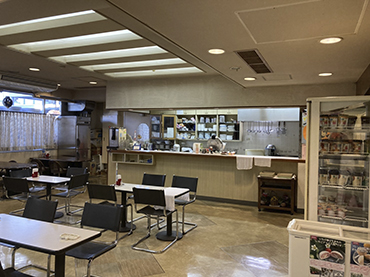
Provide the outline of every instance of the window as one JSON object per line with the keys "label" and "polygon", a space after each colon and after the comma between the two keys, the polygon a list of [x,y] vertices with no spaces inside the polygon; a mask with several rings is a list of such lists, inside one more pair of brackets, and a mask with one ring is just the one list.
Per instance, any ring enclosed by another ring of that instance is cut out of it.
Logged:
{"label": "window", "polygon": [[[0,92],[0,132],[1,136],[0,143],[0,151],[19,151],[39,149],[51,149],[56,148],[57,136],[57,129],[56,116],[61,114],[61,101],[40,99],[35,97],[31,94],[16,93],[5,91]],[[4,98],[10,97],[12,105],[8,108],[3,104]]]}
{"label": "window", "polygon": [[[30,113],[51,114],[56,115],[60,115],[61,107],[61,102],[53,100],[47,100],[35,97],[31,94],[23,93],[17,93],[5,91],[1,91],[0,94],[0,101],[1,99],[0,107],[0,111],[13,111]],[[3,103],[3,99],[9,96],[12,101],[12,105],[8,109]]]}

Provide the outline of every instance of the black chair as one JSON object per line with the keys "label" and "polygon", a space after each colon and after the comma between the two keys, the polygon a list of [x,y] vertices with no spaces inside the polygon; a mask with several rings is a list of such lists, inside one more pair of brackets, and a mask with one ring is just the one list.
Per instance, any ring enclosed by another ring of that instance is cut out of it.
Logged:
{"label": "black chair", "polygon": [[65,176],[66,172],[66,169],[57,161],[50,160],[48,164],[49,166],[50,173],[53,175],[60,176]]}
{"label": "black chair", "polygon": [[[178,215],[177,210],[171,211],[165,209],[157,209],[153,206],[159,206],[166,207],[165,195],[164,190],[156,190],[152,189],[138,188],[134,187],[133,190],[135,205],[135,209],[137,213],[144,214],[147,218],[147,226],[148,232],[146,236],[142,238],[132,246],[132,249],[142,251],[153,253],[155,254],[164,252],[177,241],[178,237]],[[162,249],[157,251],[146,248],[140,248],[136,246],[145,240],[150,237],[151,229],[151,218],[154,217],[158,218],[161,217],[166,217],[172,213],[176,213],[176,235],[174,239],[166,246]],[[142,208],[138,210],[137,205],[140,204],[147,205]]]}
{"label": "black chair", "polygon": [[45,166],[45,165],[40,159],[34,158],[30,158],[30,162],[33,163],[37,164],[38,171],[39,175],[44,175],[42,174],[48,173],[49,169],[49,168]]}
{"label": "black chair", "polygon": [[[26,218],[43,221],[53,223],[55,215],[58,203],[57,201],[51,201],[30,197],[32,198],[28,198],[22,216]],[[51,270],[50,264],[51,260],[51,256],[49,254],[47,264],[47,268],[42,267],[38,265],[29,264],[16,270],[20,271],[32,267],[47,271],[47,276],[50,276]],[[14,247],[12,254],[12,265],[15,269],[15,253],[18,248]]]}
{"label": "black chair", "polygon": [[94,199],[103,200],[105,201],[98,203],[101,204],[107,204],[116,205],[117,203],[116,191],[115,190],[114,185],[106,185],[92,184],[88,184],[87,187],[90,203],[92,203]]}
{"label": "black chair", "polygon": [[[88,174],[83,174],[71,176],[69,181],[64,190],[61,190],[61,192],[53,194],[52,192],[51,196],[64,198],[65,200],[65,204],[63,207],[57,208],[59,209],[64,208],[65,210],[66,215],[71,215],[83,209],[82,207],[73,205],[71,203],[71,198],[83,193],[86,191],[86,185],[88,180],[89,174],[87,173]],[[78,207],[79,208],[72,211],[71,210],[72,206]]]}
{"label": "black chair", "polygon": [[[142,181],[142,185],[149,185],[163,187],[165,186],[166,175],[164,173],[163,175],[157,174],[149,174],[144,172]],[[165,220],[160,221],[158,220],[157,225],[158,229],[164,228],[158,225],[164,221]],[[145,218],[145,216],[141,216],[141,217],[136,218],[133,220],[134,222],[143,218]],[[129,199],[133,199],[134,197],[134,195],[132,195],[127,198]],[[155,224],[152,226],[153,227]]]}
{"label": "black chair", "polygon": [[[15,199],[24,202],[30,197],[35,197],[37,198],[46,197],[46,195],[42,195],[36,194],[31,192],[27,179],[21,178],[17,178],[4,176],[3,181],[5,189],[6,197],[10,199]],[[24,210],[24,208],[16,210],[15,210],[9,213],[12,214],[16,214]],[[8,190],[16,194],[10,196],[8,195]]]}
{"label": "black chair", "polygon": [[0,261],[0,277],[32,277],[32,276],[18,271],[11,267],[4,269],[3,268]]}
{"label": "black chair", "polygon": [[[181,220],[182,228],[182,233],[185,234],[189,232],[197,227],[197,224],[188,222],[185,222],[185,207],[189,204],[193,203],[196,199],[196,195],[198,180],[199,179],[195,177],[191,177],[175,176],[174,174],[172,181],[172,187],[184,188],[188,188],[190,193],[190,200],[188,201],[180,199],[175,199],[175,204],[178,205],[182,206],[182,222]],[[185,230],[185,225],[191,225],[192,227],[186,231]]]}
{"label": "black chair", "polygon": [[[14,170],[9,170],[9,176],[12,177],[22,178],[26,177],[30,177],[32,174],[32,168],[28,168],[24,169]],[[32,187],[30,187],[30,192],[32,193],[36,193],[41,191],[45,191],[46,193],[46,186],[44,186],[36,185],[32,183]]]}
{"label": "black chair", "polygon": [[73,257],[77,259],[81,259],[88,260],[87,269],[87,277],[91,277],[91,263],[97,258],[103,254],[115,248],[118,242],[119,238],[119,228],[122,210],[123,210],[121,205],[105,205],[86,203],[85,204],[81,221],[81,227],[87,227],[98,228],[103,229],[102,232],[109,230],[116,233],[116,239],[112,242],[106,243],[99,241],[91,241],[83,244],[66,252],[66,256]]}
{"label": "black chair", "polygon": [[[108,185],[92,184],[88,184],[87,187],[89,198],[90,203],[94,203],[93,202],[94,199],[99,200],[105,200],[101,202],[98,204],[111,205],[117,205],[117,200],[116,193],[114,185]],[[133,230],[133,208],[131,204],[126,204],[126,207],[130,206],[131,210],[131,227],[130,231],[118,239],[121,239],[127,236],[132,234]]]}
{"label": "black chair", "polygon": [[88,173],[88,169],[87,168],[77,167],[72,167],[68,166],[67,169],[66,173],[66,177],[71,177],[73,175],[79,175]]}
{"label": "black chair", "polygon": [[164,187],[166,178],[166,175],[152,174],[144,173],[142,181],[142,185],[146,185],[159,186]]}

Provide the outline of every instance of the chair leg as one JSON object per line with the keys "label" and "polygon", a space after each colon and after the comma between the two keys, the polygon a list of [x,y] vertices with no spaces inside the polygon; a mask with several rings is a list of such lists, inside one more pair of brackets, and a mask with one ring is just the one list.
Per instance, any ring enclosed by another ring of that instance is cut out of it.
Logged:
{"label": "chair leg", "polygon": [[130,247],[135,250],[147,252],[155,254],[159,254],[164,252],[165,251],[175,243],[178,239],[178,214],[176,209],[176,234],[175,239],[170,242],[167,246],[160,250],[158,250],[158,251],[145,248],[141,248],[137,247],[136,246],[145,240],[150,237],[150,233],[152,228],[151,225],[151,218],[149,215],[147,216],[148,220],[148,224],[147,226],[148,232],[146,236],[142,238],[137,242],[133,245]]}
{"label": "chair leg", "polygon": [[[182,231],[183,235],[184,235],[191,231],[197,227],[197,224],[189,222],[186,222],[185,219],[185,206],[183,206],[182,209],[182,221],[180,222],[182,225]],[[185,231],[185,225],[189,225],[192,226],[192,227]],[[172,221],[173,224],[176,221]]]}

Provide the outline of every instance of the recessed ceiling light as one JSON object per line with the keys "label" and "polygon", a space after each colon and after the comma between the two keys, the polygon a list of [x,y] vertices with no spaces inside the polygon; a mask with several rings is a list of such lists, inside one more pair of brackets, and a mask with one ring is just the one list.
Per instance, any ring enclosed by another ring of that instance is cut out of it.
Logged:
{"label": "recessed ceiling light", "polygon": [[41,69],[37,68],[30,67],[29,70],[32,71],[37,71],[35,72],[41,71],[39,70]]}
{"label": "recessed ceiling light", "polygon": [[94,85],[98,84],[97,83],[96,81],[90,81],[89,84]]}
{"label": "recessed ceiling light", "polygon": [[254,81],[257,79],[254,77],[245,77],[244,80],[249,81]]}
{"label": "recessed ceiling light", "polygon": [[222,49],[211,49],[207,51],[211,54],[222,54],[226,51]]}
{"label": "recessed ceiling light", "polygon": [[320,73],[319,76],[323,77],[332,76],[333,74],[334,73],[326,72],[324,73]]}
{"label": "recessed ceiling light", "polygon": [[337,43],[343,40],[343,38],[337,37],[328,37],[330,38],[325,38],[320,40],[320,43],[325,44],[332,44]]}
{"label": "recessed ceiling light", "polygon": [[62,85],[59,83],[56,85],[59,87]]}

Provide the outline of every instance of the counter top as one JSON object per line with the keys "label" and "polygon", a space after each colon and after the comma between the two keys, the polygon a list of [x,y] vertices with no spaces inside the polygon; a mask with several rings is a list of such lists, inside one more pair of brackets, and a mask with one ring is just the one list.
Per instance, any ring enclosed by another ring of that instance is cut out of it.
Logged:
{"label": "counter top", "polygon": [[213,154],[209,154],[184,152],[167,151],[149,150],[114,150],[110,149],[112,150],[108,150],[108,152],[115,153],[122,153],[143,154],[151,154],[156,155],[154,154],[169,155],[174,155],[187,156],[189,155],[193,156],[210,157],[231,158],[242,157],[253,157],[265,159],[270,159],[273,161],[295,162],[300,163],[305,163],[305,159],[303,159],[296,157],[274,156],[258,156],[242,155],[236,154],[238,155],[231,155]]}

